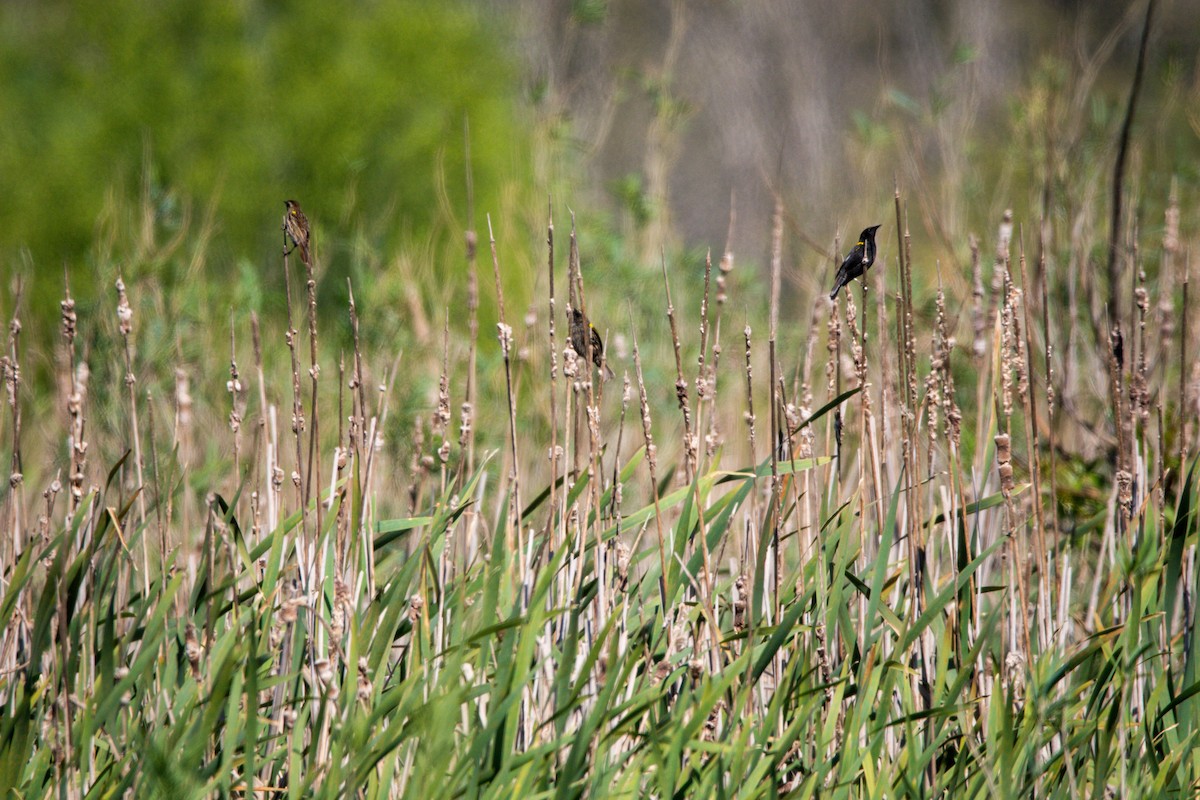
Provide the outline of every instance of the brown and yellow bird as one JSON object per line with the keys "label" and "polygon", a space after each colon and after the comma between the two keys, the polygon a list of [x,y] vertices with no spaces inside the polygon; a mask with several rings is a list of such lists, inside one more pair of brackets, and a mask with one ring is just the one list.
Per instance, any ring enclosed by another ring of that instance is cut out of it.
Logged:
{"label": "brown and yellow bird", "polygon": [[299,247],[301,260],[306,265],[310,264],[309,256],[310,250],[310,231],[308,219],[296,200],[285,200],[286,209],[282,227],[286,237],[292,244],[291,249],[285,251],[285,256]]}
{"label": "brown and yellow bird", "polygon": [[614,377],[614,373],[603,360],[603,342],[601,336],[580,309],[571,309],[570,330],[572,347],[579,356],[587,359],[588,351],[588,336],[590,331],[591,356],[592,362],[602,370],[603,380],[607,381]]}

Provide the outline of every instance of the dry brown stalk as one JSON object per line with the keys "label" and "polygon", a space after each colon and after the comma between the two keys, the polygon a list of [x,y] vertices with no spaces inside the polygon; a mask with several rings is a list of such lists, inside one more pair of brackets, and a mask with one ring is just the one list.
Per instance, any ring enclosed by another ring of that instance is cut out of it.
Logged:
{"label": "dry brown stalk", "polygon": [[[155,504],[159,551],[159,581],[160,587],[165,587],[169,576],[167,563],[168,549],[167,531],[170,526],[171,504],[167,501],[167,519],[164,521],[163,504],[163,495],[158,468],[159,460],[155,433],[154,409],[150,393],[146,394],[147,403],[149,442],[151,461],[151,470],[155,496]],[[185,538],[185,550],[188,544]]]}
{"label": "dry brown stalk", "polygon": [[1023,236],[1019,261],[1022,285],[1020,294],[1024,324],[1024,336],[1022,343],[1026,375],[1025,390],[1022,394],[1027,427],[1027,445],[1031,466],[1032,499],[1035,529],[1035,540],[1038,577],[1037,617],[1039,638],[1037,643],[1040,652],[1050,645],[1052,624],[1051,615],[1054,607],[1051,595],[1052,584],[1049,578],[1051,571],[1047,558],[1047,549],[1043,511],[1042,482],[1040,463],[1041,444],[1037,405],[1030,388],[1033,382],[1033,359],[1032,326],[1029,315],[1029,286]]}
{"label": "dry brown stalk", "polygon": [[[18,314],[21,292],[19,286],[14,303],[13,314],[8,327],[9,334],[6,353],[0,359],[0,378],[9,407],[12,428],[11,437],[10,472],[7,483],[8,489],[5,500],[5,511],[6,535],[0,543],[0,558],[6,564],[15,564],[19,555],[27,547],[23,484],[24,480],[21,450],[21,425],[22,419],[20,398],[21,390],[20,334],[22,327]],[[19,596],[18,612],[23,620],[28,610],[25,606],[26,592],[22,591]],[[14,669],[14,663],[1,663],[0,668]],[[63,624],[66,619],[65,613],[60,613],[59,624]],[[67,705],[69,726],[69,702]],[[64,642],[64,664],[66,654]],[[69,685],[66,689],[69,697]]]}
{"label": "dry brown stalk", "polygon": [[[699,482],[692,480],[693,496],[697,517],[697,534],[700,541],[703,571],[700,598],[710,625],[710,643],[715,648],[709,651],[714,667],[721,654],[714,646],[721,640],[721,633],[712,604],[712,595],[715,589],[715,585],[704,517],[705,506],[700,495]],[[696,384],[697,388],[696,413],[696,432],[688,446],[699,466],[700,460],[697,438],[703,425],[704,406],[710,387],[706,370],[705,354],[708,346],[708,296],[712,264],[710,251],[706,259],[705,278],[699,324],[701,336]],[[670,295],[668,285],[668,304]]]}
{"label": "dry brown stalk", "polygon": [[684,483],[691,483],[697,468],[697,443],[693,428],[693,423],[689,401],[688,384],[683,375],[681,348],[666,266],[665,249],[660,251],[661,265],[667,304],[666,312],[670,328],[676,367],[676,376],[675,391],[678,405],[683,417],[684,433],[684,450],[685,458]]}
{"label": "dry brown stalk", "polygon": [[[268,529],[273,530],[277,522],[278,498],[274,482],[274,476],[277,465],[277,450],[274,438],[268,436],[268,418],[273,418],[273,410],[267,402],[259,321],[255,312],[250,314],[252,345],[258,389],[259,407],[256,439],[258,451],[263,455],[264,475],[257,475],[254,485],[260,485],[265,476],[265,486],[267,521]],[[254,541],[257,542],[261,533],[260,522],[256,516]],[[252,495],[252,503],[257,500],[257,490]]]}
{"label": "dry brown stalk", "polygon": [[62,331],[67,350],[66,381],[69,387],[66,402],[69,435],[68,439],[71,463],[68,477],[69,493],[67,524],[69,525],[83,497],[83,486],[85,479],[87,444],[84,434],[85,426],[85,404],[87,381],[86,361],[77,363],[75,342],[78,322],[75,300],[71,297],[68,279],[64,270],[64,299],[60,304]]}
{"label": "dry brown stalk", "polygon": [[[1058,492],[1056,455],[1057,451],[1055,417],[1057,396],[1053,363],[1053,347],[1049,316],[1048,287],[1049,279],[1045,262],[1047,246],[1044,240],[1047,225],[1041,225],[1040,230],[1043,241],[1039,247],[1039,258],[1041,262],[1038,271],[1040,277],[1042,324],[1044,342],[1046,401],[1046,429],[1051,495],[1051,528],[1056,537],[1060,530],[1058,515]],[[1049,571],[1048,582],[1059,586],[1059,559],[1050,556],[1048,566]],[[1060,597],[1060,607],[1063,602]]]}
{"label": "dry brown stalk", "polygon": [[310,258],[304,261],[307,273],[306,285],[308,300],[307,312],[310,347],[310,366],[309,373],[311,384],[310,417],[312,422],[309,435],[308,463],[305,476],[304,502],[306,506],[313,501],[316,493],[315,512],[316,533],[322,531],[322,504],[319,499],[320,491],[320,478],[318,384],[320,369],[318,358],[316,282],[314,271],[313,259],[309,250]]}
{"label": "dry brown stalk", "polygon": [[[779,473],[779,448],[777,444],[781,428],[779,391],[780,375],[776,349],[781,284],[784,210],[782,198],[776,194],[772,227],[771,254],[771,283],[768,348],[770,420],[770,445],[771,473],[768,516],[771,528],[770,561],[762,560],[764,565],[769,564],[771,593],[770,602],[772,622],[778,622],[781,613],[780,578],[782,559],[780,544],[780,523],[783,493]],[[773,660],[772,675],[777,678],[782,670],[782,654],[777,652]],[[763,575],[763,587],[769,584]]]}
{"label": "dry brown stalk", "polygon": [[467,379],[464,395],[460,445],[465,454],[466,474],[474,473],[475,457],[474,427],[471,423],[472,410],[476,402],[476,383],[479,293],[476,259],[477,249],[477,235],[475,230],[473,176],[470,146],[469,121],[464,117],[464,150],[467,214],[467,228],[464,234],[465,253],[467,264],[467,297],[469,344]]}
{"label": "dry brown stalk", "polygon": [[[550,372],[550,386],[549,390],[551,439],[549,453],[551,466],[549,507],[545,532],[545,540],[548,547],[555,548],[559,546],[554,540],[555,519],[557,507],[557,485],[559,474],[560,449],[558,445],[557,378],[556,303],[554,273],[554,228],[552,204],[548,199],[547,210],[547,268],[549,284],[548,311],[549,362]],[[619,471],[619,454],[614,463],[614,471]]]}
{"label": "dry brown stalk", "polygon": [[[135,384],[136,380],[132,363],[132,344],[130,339],[133,328],[133,314],[122,278],[119,276],[115,284],[118,296],[117,314],[118,326],[123,342],[125,374],[124,382],[128,391],[130,414],[130,426],[129,435],[132,441],[137,485],[136,487],[140,525],[145,529],[146,521],[143,470],[144,461],[142,455]],[[142,537],[143,589],[149,595],[149,557],[146,537]],[[16,335],[19,331],[19,325],[12,336],[14,349]]]}
{"label": "dry brown stalk", "polygon": [[[359,334],[359,320],[351,281],[347,277],[348,308],[353,344],[353,368],[347,387],[350,391],[351,411],[347,428],[347,453],[356,465],[361,465],[367,460],[364,451],[368,445],[366,419],[367,411],[366,407],[362,357]],[[369,594],[373,593],[374,577],[374,560],[373,547],[364,540],[366,514],[360,512],[356,529],[348,532],[351,542],[346,545],[347,560],[353,552],[354,544],[362,541],[362,550],[366,564],[367,582]],[[356,491],[360,497],[365,497],[365,477],[358,468],[350,472],[352,480],[357,481]]]}
{"label": "dry brown stalk", "polygon": [[[911,236],[908,224],[908,209],[904,209],[904,268],[901,275],[904,282],[903,294],[904,334],[905,356],[907,360],[908,398],[907,405],[913,415],[910,421],[910,433],[915,441],[911,451],[911,486],[922,486],[922,480],[917,457],[916,434],[920,426],[917,387],[918,382],[916,364],[916,340],[914,324],[912,278]],[[909,494],[913,505],[910,523],[914,535],[914,543],[918,549],[920,562],[924,561],[924,541],[919,522],[925,518],[923,514],[923,492],[915,491]],[[923,580],[916,585],[918,605],[923,605]]]}
{"label": "dry brown stalk", "polygon": [[431,423],[431,432],[441,440],[437,452],[440,475],[440,492],[444,493],[446,489],[447,473],[447,464],[450,452],[450,443],[448,432],[451,418],[449,388],[450,313],[448,306],[445,310],[443,333],[443,347],[441,367],[439,377],[437,405]]}
{"label": "dry brown stalk", "polygon": [[[580,271],[580,259],[574,213],[571,211],[571,230],[569,240],[568,265],[568,300],[566,308],[569,329],[572,309],[578,308],[586,314],[582,301],[579,297]],[[580,459],[581,452],[578,446],[580,435],[580,425],[578,404],[573,402],[574,398],[571,392],[575,389],[573,380],[565,390],[568,394],[568,403],[571,411],[568,415],[570,422],[569,434],[573,444],[570,450],[572,454],[571,467],[569,478],[573,480],[578,474],[581,466]],[[576,354],[571,346],[564,349],[564,377],[573,377],[578,374]],[[586,346],[590,354],[591,345],[589,339]],[[585,359],[584,368],[589,370],[588,363]],[[571,371],[568,376],[568,365]]]}
{"label": "dry brown stalk", "polygon": [[[1189,394],[1188,387],[1190,378],[1187,373],[1189,345],[1189,302],[1190,252],[1184,257],[1183,268],[1180,317],[1181,321],[1181,332],[1179,344],[1179,379],[1178,420],[1180,424],[1179,462],[1181,471],[1188,458],[1188,447],[1195,418],[1189,413]],[[1193,362],[1194,368],[1200,359],[1198,359]]]}
{"label": "dry brown stalk", "polygon": [[[650,486],[655,508],[656,537],[660,559],[659,588],[661,607],[667,614],[666,586],[667,564],[662,516],[658,488],[657,457],[657,449],[652,436],[650,407],[641,365],[640,353],[636,333],[633,333],[633,353],[636,377],[638,385],[641,417],[647,464],[650,478]],[[631,318],[631,331],[633,327]]]}
{"label": "dry brown stalk", "polygon": [[743,330],[745,345],[745,361],[746,391],[747,408],[744,417],[748,427],[749,437],[750,459],[752,464],[757,464],[756,445],[756,434],[755,425],[756,419],[754,410],[753,393],[752,340],[752,330],[748,321]]}
{"label": "dry brown stalk", "polygon": [[717,305],[717,322],[719,323],[721,313],[727,300],[728,280],[734,266],[734,255],[732,249],[732,242],[735,228],[736,216],[735,194],[731,191],[729,223],[724,251],[719,263],[718,274],[716,281],[717,287],[716,301]]}
{"label": "dry brown stalk", "polygon": [[241,475],[241,439],[240,434],[243,409],[239,403],[240,398],[243,391],[236,359],[236,346],[235,329],[231,317],[230,324],[230,378],[225,388],[230,395],[230,406],[229,423],[234,440],[233,444],[235,473]]}
{"label": "dry brown stalk", "polygon": [[511,327],[507,325],[496,242],[489,213],[487,217],[493,271],[497,297],[498,319],[497,330],[505,365],[505,373],[508,403],[509,429],[512,463],[509,478],[513,488],[513,500],[511,507],[512,523],[515,529],[519,551],[522,555],[519,559],[522,584],[524,580],[525,558],[524,536],[521,517],[522,509],[520,491],[515,392],[513,386],[511,361],[513,340]]}
{"label": "dry brown stalk", "polygon": [[[615,522],[615,530],[620,531],[621,527],[623,500],[623,486],[620,476],[621,455],[626,414],[631,398],[631,384],[627,371],[623,376],[623,384],[621,398],[621,409],[618,424],[616,444],[613,458],[611,514]],[[626,545],[626,555],[628,558],[628,549]]]}
{"label": "dry brown stalk", "polygon": [[[892,474],[890,453],[892,438],[892,423],[890,410],[895,406],[895,374],[892,368],[890,351],[881,341],[881,346],[877,348],[874,353],[877,363],[880,386],[879,395],[880,414],[877,423],[881,431],[882,447],[875,451],[880,475],[891,485],[894,481]],[[888,272],[879,268],[874,276],[876,297],[876,326],[880,336],[884,336],[888,330],[887,307],[888,294],[886,288]],[[876,497],[883,497],[882,483],[878,483],[876,490]],[[806,401],[811,408],[811,398],[807,398]]]}
{"label": "dry brown stalk", "polygon": [[350,496],[348,480],[344,480],[345,468],[348,464],[351,445],[347,440],[345,397],[345,391],[347,387],[345,351],[339,350],[337,384],[337,408],[338,430],[331,473],[330,498],[331,503],[337,501],[337,515],[334,530],[334,540],[335,574],[343,575],[352,543],[349,530],[350,514],[347,500]]}
{"label": "dry brown stalk", "polygon": [[[908,487],[920,486],[915,471],[916,458],[913,446],[916,428],[911,388],[913,384],[911,373],[912,366],[908,356],[909,325],[911,321],[907,278],[908,264],[904,220],[901,197],[897,183],[894,189],[894,198],[898,249],[897,256],[899,271],[897,306],[897,334],[896,343],[900,382],[901,455]],[[905,496],[906,526],[902,529],[911,533],[915,524],[915,491],[908,491]],[[910,554],[910,579],[913,585],[913,591],[917,592],[920,581],[916,565],[915,548]],[[916,543],[910,540],[909,547],[914,548]]]}
{"label": "dry brown stalk", "polygon": [[705,438],[705,458],[711,460],[722,441],[720,430],[720,416],[716,411],[717,385],[717,373],[720,361],[721,349],[721,324],[718,317],[715,331],[712,360],[708,370],[707,385],[707,399],[712,409],[709,415],[709,430]]}
{"label": "dry brown stalk", "polygon": [[[1017,373],[1019,385],[1023,380],[1025,360],[1021,357],[1022,340],[1016,306],[1020,303],[1020,290],[1014,286],[1008,262],[1003,264],[1004,300],[1001,312],[1002,340],[1001,367],[1002,371],[1003,413],[1002,433],[996,437],[998,471],[1005,500],[1004,529],[1010,545],[1006,548],[1007,567],[1018,588],[1011,601],[1020,612],[1016,633],[1021,640],[1021,657],[1032,653],[1028,605],[1029,596],[1026,584],[1027,558],[1024,539],[1018,532],[1015,505],[1011,494],[1015,484],[1011,459],[1011,446],[1013,399],[1013,374]],[[1010,621],[1010,627],[1017,626],[1019,617],[1014,613]],[[1016,637],[1010,637],[1009,645],[1010,651],[1017,646]],[[1027,392],[1019,387],[1018,395],[1023,397]]]}
{"label": "dry brown stalk", "polygon": [[984,307],[985,290],[983,285],[982,270],[979,245],[977,238],[972,233],[968,240],[972,273],[972,324],[974,335],[972,350],[972,354],[977,365],[981,364],[986,351],[987,322]]}
{"label": "dry brown stalk", "polygon": [[295,444],[295,467],[290,478],[296,490],[301,513],[301,582],[306,591],[312,578],[308,571],[307,555],[310,551],[310,525],[302,472],[304,468],[303,447],[303,432],[305,428],[305,420],[301,397],[301,391],[299,359],[296,348],[296,338],[299,331],[294,327],[290,275],[289,252],[287,248],[288,238],[285,231],[283,256],[286,303],[287,311],[287,330],[285,334],[285,340],[290,352],[293,402],[291,428]]}
{"label": "dry brown stalk", "polygon": [[[578,365],[584,367],[584,381],[575,383],[575,390],[584,396],[584,421],[588,434],[588,501],[580,515],[581,524],[585,527],[590,508],[594,513],[597,523],[594,527],[596,572],[599,577],[597,603],[594,610],[607,608],[606,588],[610,566],[606,557],[607,549],[601,540],[602,528],[599,524],[601,513],[600,503],[602,472],[600,461],[600,404],[603,392],[604,375],[609,375],[602,352],[599,366],[600,382],[593,380],[593,365],[596,359],[593,350],[593,336],[584,335],[585,352]],[[587,321],[587,308],[574,214],[572,214],[569,274],[578,308]],[[584,540],[582,534],[579,541],[579,565],[584,563]],[[577,436],[575,453],[579,453]],[[582,567],[578,576],[582,578]]]}

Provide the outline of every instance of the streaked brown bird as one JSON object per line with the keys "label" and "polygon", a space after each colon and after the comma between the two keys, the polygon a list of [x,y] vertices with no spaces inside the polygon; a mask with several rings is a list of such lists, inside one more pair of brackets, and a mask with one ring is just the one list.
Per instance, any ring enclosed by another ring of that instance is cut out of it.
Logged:
{"label": "streaked brown bird", "polygon": [[580,309],[572,309],[570,322],[571,344],[576,353],[583,358],[587,358],[588,351],[587,337],[590,331],[591,354],[592,362],[602,370],[602,376],[605,381],[612,379],[615,375],[603,360],[603,342],[600,334],[590,322]]}
{"label": "streaked brown bird", "polygon": [[855,246],[845,258],[837,273],[834,287],[830,294],[830,299],[834,300],[841,288],[862,275],[874,262],[876,255],[875,233],[881,225],[876,225],[863,230]]}
{"label": "streaked brown bird", "polygon": [[292,248],[284,252],[286,256],[299,247],[301,259],[305,265],[310,264],[309,257],[310,231],[308,219],[296,200],[285,200],[286,209],[282,227],[286,237],[292,241]]}

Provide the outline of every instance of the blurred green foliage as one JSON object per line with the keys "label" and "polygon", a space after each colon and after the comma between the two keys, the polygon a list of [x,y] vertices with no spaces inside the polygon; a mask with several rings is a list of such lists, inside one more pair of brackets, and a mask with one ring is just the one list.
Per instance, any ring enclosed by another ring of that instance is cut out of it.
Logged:
{"label": "blurred green foliage", "polygon": [[[526,179],[517,69],[500,44],[508,38],[481,9],[461,3],[383,0],[345,5],[314,0],[222,0],[175,3],[135,0],[94,3],[39,0],[4,3],[0,15],[0,174],[5,175],[6,199],[0,206],[0,259],[6,273],[32,277],[32,315],[56,308],[64,262],[77,289],[85,291],[94,267],[116,260],[128,280],[148,226],[162,240],[184,230],[183,253],[203,252],[207,265],[193,265],[186,279],[208,278],[221,304],[264,297],[253,273],[277,262],[283,199],[298,198],[313,220],[322,266],[338,263],[343,292],[351,242],[364,240],[386,252],[405,241],[424,241],[457,214],[456,253],[467,206],[464,128],[469,121],[477,223],[487,233],[482,213],[496,210],[507,179]],[[145,269],[177,270],[187,259],[161,259]],[[206,218],[214,221],[210,239],[196,244]]]}

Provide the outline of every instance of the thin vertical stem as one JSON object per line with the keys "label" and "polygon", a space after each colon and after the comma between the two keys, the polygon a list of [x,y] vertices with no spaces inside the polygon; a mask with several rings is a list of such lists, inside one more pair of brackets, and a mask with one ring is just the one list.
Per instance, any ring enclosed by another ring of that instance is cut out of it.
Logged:
{"label": "thin vertical stem", "polygon": [[554,540],[555,516],[557,505],[557,485],[559,472],[557,389],[558,355],[556,335],[556,304],[554,272],[554,227],[552,202],[548,200],[547,247],[547,270],[549,283],[548,318],[550,392],[549,390],[551,433],[550,454],[551,468],[549,508],[546,529],[546,542],[552,549],[558,545]]}
{"label": "thin vertical stem", "polygon": [[512,375],[511,352],[513,341],[511,326],[507,325],[496,241],[489,213],[487,217],[489,233],[489,240],[497,298],[497,304],[499,321],[497,327],[504,360],[507,396],[512,463],[510,478],[513,488],[513,499],[511,505],[512,522],[515,526],[517,536],[519,573],[524,584],[525,559],[523,542],[524,538],[522,526],[522,508],[520,490],[518,448],[517,443],[516,404]]}

